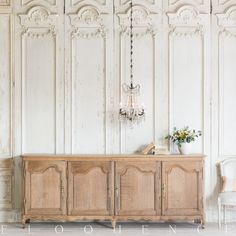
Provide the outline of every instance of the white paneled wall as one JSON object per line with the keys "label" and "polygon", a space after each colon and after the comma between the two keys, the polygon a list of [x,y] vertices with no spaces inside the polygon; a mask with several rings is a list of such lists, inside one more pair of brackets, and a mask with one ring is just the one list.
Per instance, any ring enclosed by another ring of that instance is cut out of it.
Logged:
{"label": "white paneled wall", "polygon": [[[156,139],[156,97],[157,82],[161,75],[160,71],[158,71],[161,60],[161,56],[158,52],[159,42],[161,35],[158,30],[161,30],[161,20],[160,9],[158,8],[158,4],[146,0],[144,5],[135,5],[133,9],[134,23],[134,52],[133,56],[134,66],[134,84],[139,83],[141,86],[141,94],[139,98],[140,103],[144,102],[147,114],[146,113],[145,121],[133,129],[125,124],[120,124],[120,133],[119,131],[120,144],[119,151],[122,153],[131,153],[136,151],[145,144],[149,143]],[[115,79],[120,82],[117,87],[119,92],[118,96],[120,101],[124,101],[124,97],[122,93],[122,85],[124,82],[129,83],[130,73],[130,28],[130,10],[129,1],[115,1],[115,20],[114,24],[115,30],[115,46],[116,50],[115,57],[116,62],[115,73]]]}
{"label": "white paneled wall", "polygon": [[0,36],[1,34],[0,41],[0,66],[1,64],[0,73],[0,155],[6,157],[11,157],[11,97],[12,99],[11,92],[11,83],[12,75],[11,58],[12,60],[11,52],[12,34],[11,30],[12,24],[12,18],[11,14],[3,12],[2,15],[0,12]]}
{"label": "white paneled wall", "polygon": [[[0,162],[0,220],[15,221],[21,208],[21,163],[18,157],[23,153],[132,153],[138,150],[144,145],[152,141],[160,145],[168,145],[164,138],[174,126],[181,127],[186,125],[203,131],[203,137],[197,141],[193,147],[194,152],[206,153],[206,194],[207,220],[212,221],[216,220],[216,200],[218,189],[218,181],[216,163],[227,157],[236,157],[236,149],[234,144],[236,139],[236,113],[234,107],[236,96],[236,0],[134,0],[134,82],[141,85],[140,102],[144,102],[147,113],[145,122],[133,128],[118,121],[119,102],[123,101],[122,84],[129,81],[129,19],[130,9],[129,0],[0,0],[0,154],[2,158]],[[11,178],[12,169],[15,169],[15,176]]]}

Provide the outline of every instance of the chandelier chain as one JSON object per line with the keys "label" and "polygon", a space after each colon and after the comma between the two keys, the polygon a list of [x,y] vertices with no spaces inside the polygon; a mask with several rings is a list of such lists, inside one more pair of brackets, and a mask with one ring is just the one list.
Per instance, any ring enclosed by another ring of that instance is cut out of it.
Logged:
{"label": "chandelier chain", "polygon": [[133,1],[131,0],[130,5],[130,74],[131,84],[131,88],[133,88]]}
{"label": "chandelier chain", "polygon": [[145,105],[139,106],[137,98],[138,95],[139,97],[140,85],[138,84],[134,86],[133,81],[134,74],[133,73],[133,52],[134,47],[133,42],[134,35],[133,28],[134,30],[133,21],[134,23],[133,14],[133,0],[130,0],[130,23],[129,27],[130,42],[130,84],[123,83],[123,89],[126,95],[127,100],[124,106],[123,106],[121,101],[120,105],[119,114],[122,119],[126,121],[130,121],[131,123],[130,124],[138,123],[142,121],[145,117],[145,113],[144,106]]}

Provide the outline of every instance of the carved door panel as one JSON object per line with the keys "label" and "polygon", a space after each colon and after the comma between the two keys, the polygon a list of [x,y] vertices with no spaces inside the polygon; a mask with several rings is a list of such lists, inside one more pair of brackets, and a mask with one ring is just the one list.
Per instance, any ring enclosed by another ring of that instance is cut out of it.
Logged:
{"label": "carved door panel", "polygon": [[58,214],[66,214],[66,192],[67,188],[66,173],[66,163],[63,161],[26,161],[25,164],[25,214]]}
{"label": "carved door panel", "polygon": [[187,162],[179,161],[173,162],[162,162],[162,203],[163,201],[162,210],[162,215],[172,215],[176,216],[189,215],[197,215],[201,214],[203,206],[203,191],[202,193],[203,185],[203,167],[202,162],[197,162],[185,161]]}
{"label": "carved door panel", "polygon": [[106,161],[98,161],[100,162],[92,161],[79,161],[77,162],[69,162],[68,166],[69,170],[68,206],[68,211],[69,215],[112,215],[113,213],[114,200],[113,194],[114,190],[113,185],[113,171],[112,162]]}
{"label": "carved door panel", "polygon": [[116,191],[116,196],[115,200],[116,208],[116,215],[155,215],[160,215],[161,194],[160,190],[161,182],[161,174],[160,163],[152,161],[150,162],[116,162],[116,186],[115,184]]}

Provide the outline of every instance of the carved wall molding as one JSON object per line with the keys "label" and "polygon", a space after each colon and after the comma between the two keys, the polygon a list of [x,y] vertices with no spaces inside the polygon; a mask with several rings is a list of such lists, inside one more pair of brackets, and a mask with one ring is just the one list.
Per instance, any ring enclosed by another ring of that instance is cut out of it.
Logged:
{"label": "carved wall molding", "polygon": [[171,26],[169,30],[169,34],[174,37],[176,36],[180,37],[184,37],[188,36],[192,37],[193,36],[198,36],[198,35],[200,36],[204,34],[203,29],[204,28],[200,25],[199,25],[195,27],[177,27]]}
{"label": "carved wall molding", "polygon": [[11,0],[1,0],[0,2],[0,6],[10,6],[11,1],[10,3]]}
{"label": "carved wall molding", "polygon": [[[169,0],[169,5],[173,5],[177,4],[183,0]],[[192,0],[193,3],[198,4],[204,4],[204,0]]]}
{"label": "carved wall molding", "polygon": [[[82,3],[87,1],[85,0],[71,0],[71,6],[75,6],[77,4]],[[106,0],[92,0],[101,5],[106,5]]]}
{"label": "carved wall molding", "polygon": [[169,24],[169,31],[170,35],[183,36],[187,36],[200,35],[204,34],[204,27],[203,29],[204,22],[203,18],[204,18],[206,14],[200,14],[198,10],[192,6],[188,5],[186,5],[179,8],[176,13],[167,13]]}
{"label": "carved wall molding", "polygon": [[222,25],[219,29],[219,35],[221,35],[221,36],[230,38],[232,37],[236,38],[236,28],[222,27]]}
{"label": "carved wall molding", "polygon": [[[154,13],[150,11],[145,7],[141,5],[134,5],[133,8],[133,16],[134,22],[133,24],[134,28],[133,33],[134,31],[134,37],[138,38],[144,36],[148,34],[150,34],[154,37],[157,33],[157,25],[159,22],[159,15],[158,13]],[[130,34],[130,6],[127,11],[124,13],[118,13],[120,32],[122,36],[129,36]]]}
{"label": "carved wall molding", "polygon": [[192,6],[188,5],[187,5],[179,8],[176,13],[168,13],[169,24],[174,25],[192,25],[194,26],[201,23],[201,18],[198,16],[200,15],[197,9]]}
{"label": "carved wall molding", "polygon": [[[124,5],[130,3],[130,0],[120,0],[119,3],[120,5]],[[155,2],[155,0],[143,0],[144,3],[150,4],[154,4]]]}
{"label": "carved wall molding", "polygon": [[95,38],[100,37],[105,38],[108,31],[105,26],[107,14],[106,13],[102,13],[95,7],[91,5],[86,5],[88,6],[84,6],[78,10],[77,14],[69,14],[70,21],[71,27],[71,31],[72,37],[76,37],[75,36],[88,39],[91,38]]}
{"label": "carved wall molding", "polygon": [[[42,0],[42,1],[51,5],[56,5],[56,0]],[[33,2],[35,0],[22,0],[21,3],[23,5],[27,5]]]}
{"label": "carved wall molding", "polygon": [[230,2],[232,0],[218,0],[220,5],[224,5]]}
{"label": "carved wall molding", "polygon": [[[157,35],[158,31],[157,29],[152,27],[149,27],[145,29],[135,29],[133,30],[133,34],[134,38],[140,38],[147,35],[152,35],[150,36],[155,37]],[[128,36],[126,37],[130,36],[130,28],[127,26],[123,27],[125,26],[120,26],[120,30],[119,30],[122,36]]]}
{"label": "carved wall molding", "polygon": [[22,31],[23,36],[25,34],[30,37],[43,37],[48,35],[52,35],[54,38],[56,35],[56,29],[58,14],[53,14],[47,9],[41,6],[34,6],[28,10],[27,14],[19,14],[20,19],[20,23],[22,27],[21,31]]}
{"label": "carved wall molding", "polygon": [[234,6],[230,8],[224,13],[220,14],[216,14],[218,21],[218,25],[222,27],[236,27],[236,6]]}

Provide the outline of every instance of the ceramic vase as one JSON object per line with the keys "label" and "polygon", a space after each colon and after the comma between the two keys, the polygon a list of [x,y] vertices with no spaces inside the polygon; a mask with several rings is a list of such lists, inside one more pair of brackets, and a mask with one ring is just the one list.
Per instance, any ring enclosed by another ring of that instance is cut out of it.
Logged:
{"label": "ceramic vase", "polygon": [[178,147],[180,154],[185,155],[190,154],[191,153],[192,145],[191,143],[182,143],[181,146]]}

